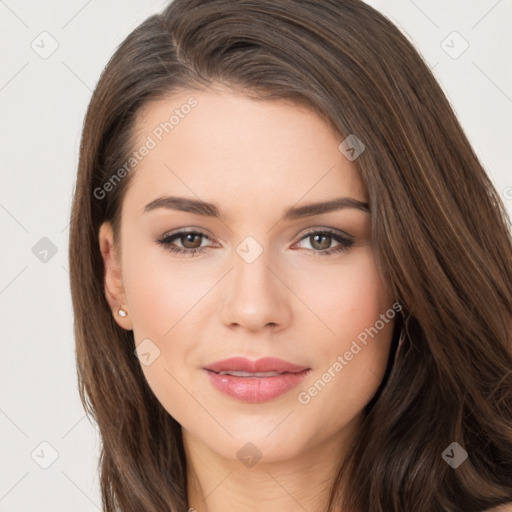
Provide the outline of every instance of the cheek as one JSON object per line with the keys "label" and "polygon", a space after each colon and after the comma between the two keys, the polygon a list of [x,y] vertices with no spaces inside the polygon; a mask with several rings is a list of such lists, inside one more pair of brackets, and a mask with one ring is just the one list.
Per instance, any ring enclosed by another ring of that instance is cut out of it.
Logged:
{"label": "cheek", "polygon": [[[130,306],[135,343],[142,371],[151,390],[167,412],[181,423],[191,414],[186,411],[191,407],[190,395],[185,391],[188,387],[186,375],[181,374],[181,370],[189,364],[190,354],[194,349],[195,341],[186,327],[188,318],[187,314],[197,299],[192,286],[187,288],[183,278],[178,275],[167,276],[165,266],[153,264],[146,260],[146,264],[131,267],[125,287]],[[150,354],[148,358],[144,359],[144,353]]]}
{"label": "cheek", "polygon": [[135,338],[136,342],[147,337],[163,341],[172,338],[175,331],[192,307],[207,290],[207,283],[202,283],[200,279],[191,280],[194,270],[187,270],[183,271],[169,263],[164,249],[156,249],[150,246],[143,247],[142,243],[138,246],[126,247],[126,260],[124,264],[125,290],[129,301]]}
{"label": "cheek", "polygon": [[345,260],[344,264],[315,276],[315,287],[311,287],[312,281],[299,292],[304,301],[322,322],[314,320],[312,315],[311,328],[316,322],[320,335],[324,340],[323,345],[327,352],[332,352],[332,349],[343,349],[347,342],[356,337],[367,328],[371,327],[392,305],[392,299],[379,275],[370,247],[360,251],[350,259]]}
{"label": "cheek", "polygon": [[[334,413],[325,420],[334,428],[360,412],[376,392],[381,382],[387,365],[394,324],[395,312],[392,307],[392,299],[380,278],[372,254],[368,252],[358,254],[357,264],[347,265],[346,269],[340,267],[335,275],[330,276],[329,285],[324,287],[324,294],[309,294],[311,309],[320,312],[320,317],[329,330],[322,328],[323,335],[314,337],[315,329],[310,329],[310,336],[315,347],[317,366],[316,370],[301,388],[302,395],[299,400],[306,408],[310,417],[315,414],[322,414],[322,410],[330,409]],[[316,321],[316,327],[323,325]]]}
{"label": "cheek", "polygon": [[[124,284],[130,308],[135,343],[141,364],[141,368],[150,387],[157,398],[167,411],[179,421],[185,420],[189,409],[193,408],[195,402],[190,397],[191,386],[188,371],[198,366],[198,336],[206,313],[203,308],[207,303],[208,292],[217,281],[210,276],[199,274],[194,264],[180,270],[176,265],[171,265],[163,250],[155,251],[141,244],[126,245],[126,257],[123,261],[123,274]],[[144,361],[143,353],[149,354],[148,361]]]}

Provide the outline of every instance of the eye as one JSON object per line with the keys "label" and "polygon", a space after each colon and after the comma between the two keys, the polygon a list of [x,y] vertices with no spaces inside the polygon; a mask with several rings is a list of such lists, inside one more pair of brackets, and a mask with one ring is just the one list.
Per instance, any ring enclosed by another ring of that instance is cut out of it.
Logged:
{"label": "eye", "polygon": [[[205,252],[204,248],[201,244],[202,239],[208,239],[207,235],[198,231],[181,231],[170,235],[166,235],[157,241],[171,252],[182,254],[192,255]],[[176,246],[173,242],[177,240],[184,246],[182,247]]]}
{"label": "eye", "polygon": [[[328,229],[324,229],[320,230],[316,230],[308,232],[300,239],[299,243],[304,240],[308,240],[312,248],[311,250],[314,256],[325,256],[346,251],[354,244],[354,240],[348,236],[343,235],[339,232]],[[338,242],[338,246],[331,247],[332,240]]]}

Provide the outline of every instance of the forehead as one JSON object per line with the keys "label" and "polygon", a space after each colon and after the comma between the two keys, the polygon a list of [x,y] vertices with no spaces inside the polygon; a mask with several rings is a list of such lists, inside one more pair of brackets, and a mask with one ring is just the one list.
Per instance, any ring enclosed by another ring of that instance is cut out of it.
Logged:
{"label": "forehead", "polygon": [[344,157],[337,147],[343,141],[320,116],[304,106],[279,100],[265,101],[251,99],[237,92],[209,89],[203,92],[182,92],[146,105],[139,115],[135,130],[135,152],[145,146],[150,148],[136,165],[135,172],[125,200],[134,203],[141,212],[145,204],[159,196],[167,194],[193,196],[228,206],[232,204],[250,210],[255,208],[274,209],[280,205],[284,207],[301,201],[308,202],[318,199],[324,200],[343,195],[366,201],[367,197],[356,165]]}

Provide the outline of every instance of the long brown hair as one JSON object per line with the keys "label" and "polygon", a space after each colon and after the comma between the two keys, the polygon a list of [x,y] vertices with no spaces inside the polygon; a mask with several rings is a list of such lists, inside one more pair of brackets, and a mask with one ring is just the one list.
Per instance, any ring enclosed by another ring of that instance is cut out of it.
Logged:
{"label": "long brown hair", "polygon": [[[125,39],[108,63],[93,94],[84,123],[71,219],[69,256],[80,397],[87,413],[99,424],[102,441],[100,465],[103,504],[106,512],[187,512],[186,464],[179,425],[163,408],[149,388],[134,352],[133,332],[121,329],[115,322],[103,289],[104,270],[98,242],[99,225],[111,220],[118,245],[121,202],[135,170],[128,173],[107,194],[98,194],[133,153],[137,115],[144,104],[177,91],[196,91],[214,82],[232,87],[256,99],[284,99],[313,108],[343,138],[355,133],[367,149],[355,161],[369,195],[376,260],[386,285],[402,305],[405,340],[394,365],[365,411],[365,418],[349,454],[333,477],[330,510],[339,507],[351,512],[386,512],[479,511],[512,501],[512,244],[508,214],[432,73],[413,46],[391,22],[361,0],[174,0],[162,14],[149,17]],[[468,459],[455,470],[443,460],[442,453],[455,441],[469,453]]]}

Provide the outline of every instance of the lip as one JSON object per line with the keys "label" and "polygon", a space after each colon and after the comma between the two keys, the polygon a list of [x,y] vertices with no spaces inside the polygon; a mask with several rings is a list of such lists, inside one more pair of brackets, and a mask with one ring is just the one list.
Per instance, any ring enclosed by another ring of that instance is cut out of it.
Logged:
{"label": "lip", "polygon": [[[212,385],[219,391],[231,397],[244,402],[253,403],[260,403],[272,400],[296,387],[311,372],[311,368],[296,365],[280,359],[267,357],[254,361],[245,358],[235,357],[214,363],[203,369],[207,374]],[[275,371],[280,373],[280,375],[264,377],[244,377],[215,373],[221,371],[242,371],[250,373],[255,373]]]}
{"label": "lip", "polygon": [[294,364],[281,359],[270,357],[265,357],[255,361],[242,357],[234,357],[212,363],[204,368],[215,372],[226,371],[243,371],[253,373],[274,371],[282,373],[297,373],[310,368]]}

